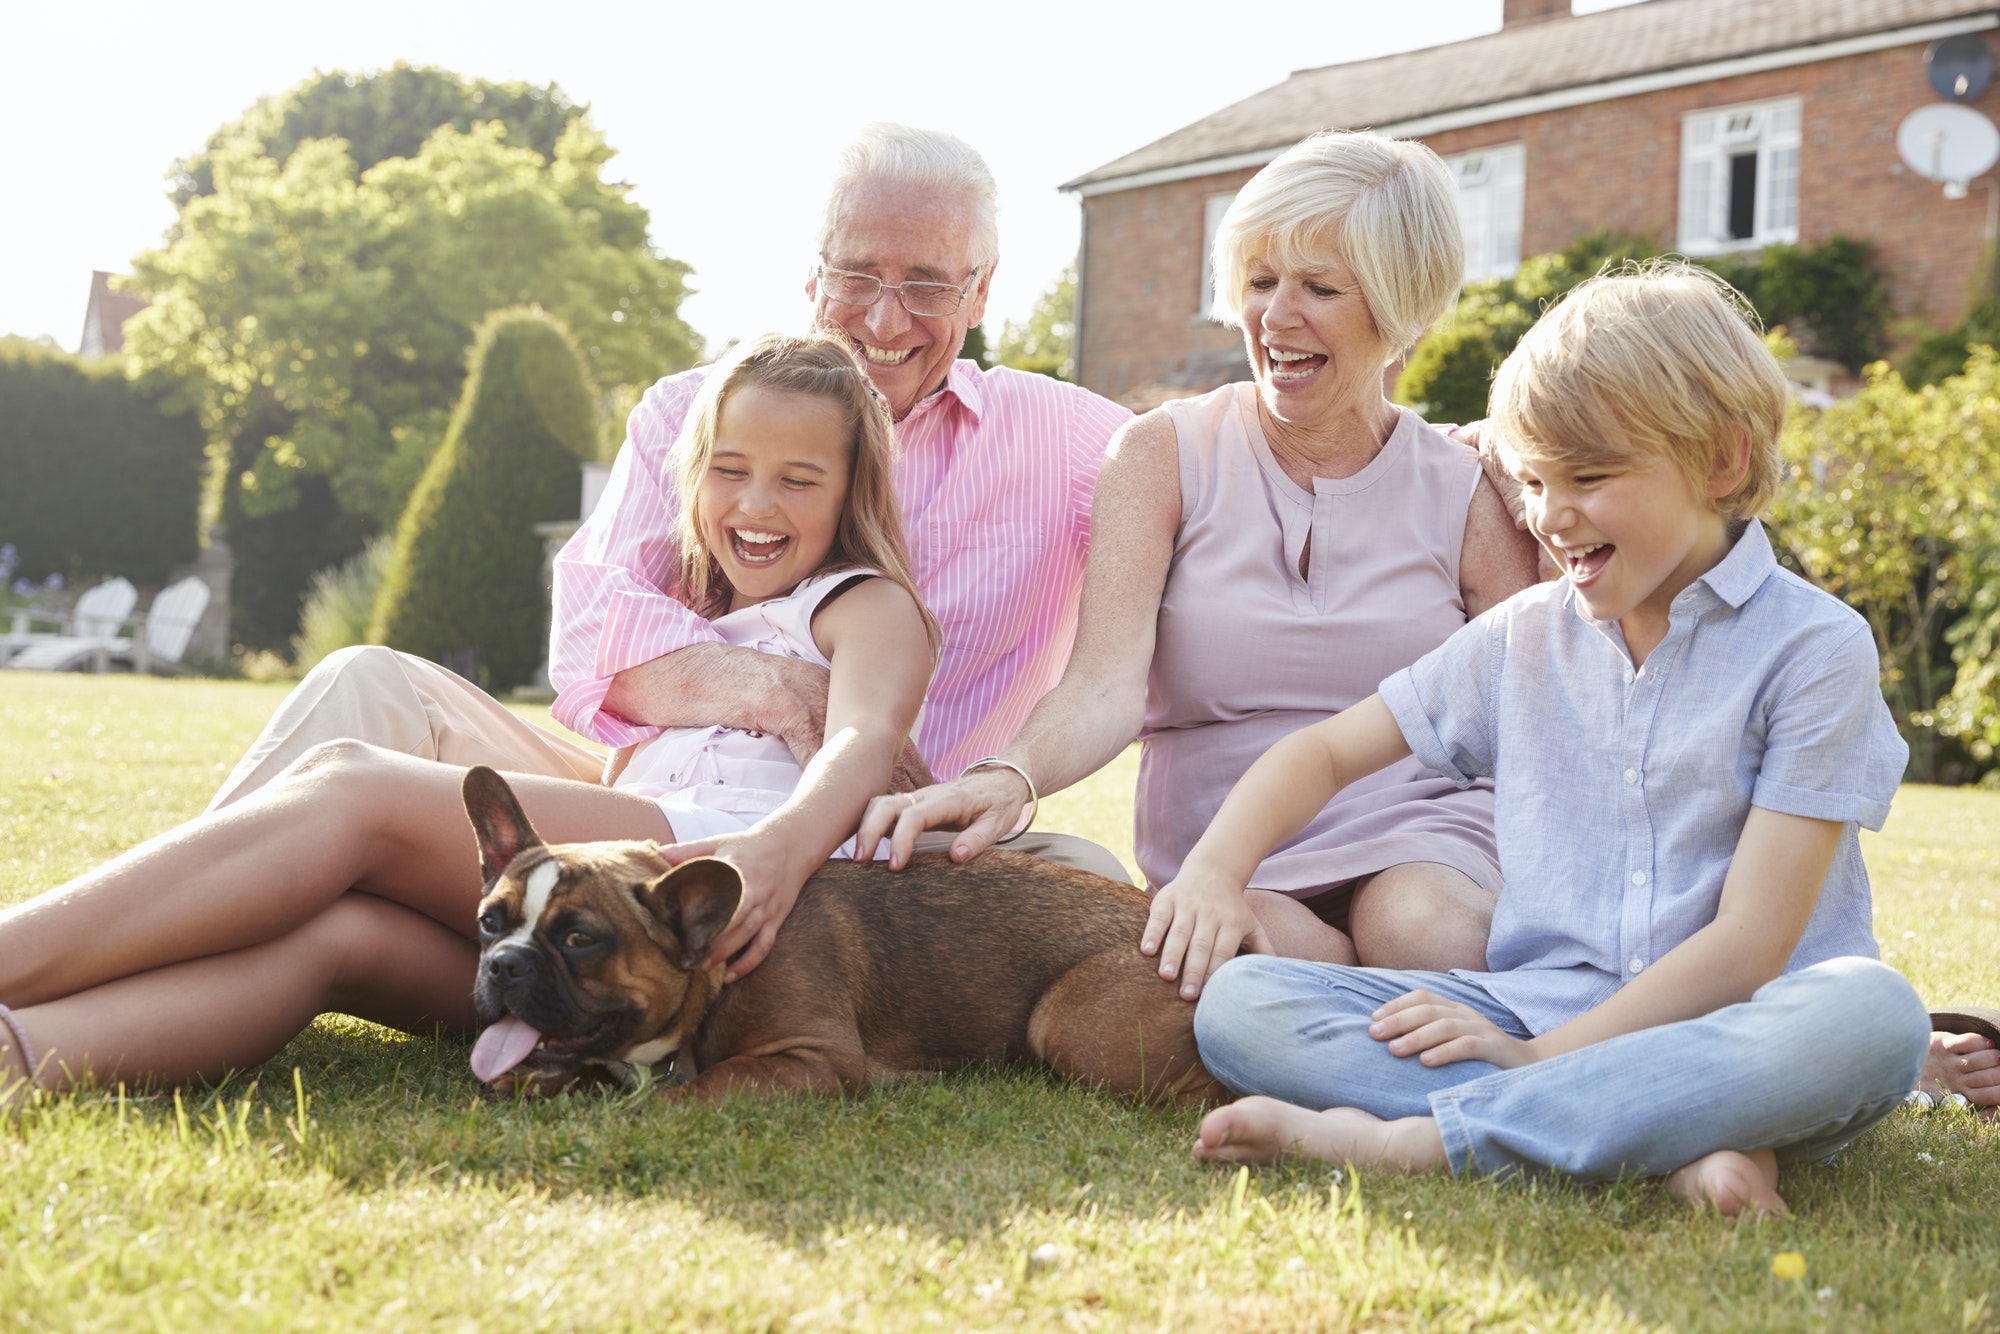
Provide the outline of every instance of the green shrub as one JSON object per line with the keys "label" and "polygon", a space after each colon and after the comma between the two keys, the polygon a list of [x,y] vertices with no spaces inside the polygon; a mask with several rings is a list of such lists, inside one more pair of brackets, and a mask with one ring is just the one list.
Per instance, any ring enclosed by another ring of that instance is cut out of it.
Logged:
{"label": "green shrub", "polygon": [[[1642,238],[1602,231],[1578,239],[1563,251],[1529,258],[1511,278],[1468,283],[1455,309],[1414,348],[1396,387],[1396,397],[1432,420],[1465,422],[1485,417],[1492,373],[1547,305],[1608,264],[1657,257],[1659,249]],[[1886,281],[1867,242],[1837,235],[1815,246],[1768,245],[1755,254],[1721,256],[1702,262],[1744,293],[1768,327],[1786,326],[1794,342],[1805,352],[1835,360],[1855,371],[1886,354],[1891,309]],[[1965,362],[1962,341],[1947,373],[1955,373]]]}
{"label": "green shrub", "polygon": [[393,535],[385,534],[371,541],[362,552],[345,561],[322,569],[311,578],[300,618],[300,633],[292,639],[293,654],[292,669],[302,674],[336,650],[368,642],[367,635],[373,610],[393,548]]}
{"label": "green shrub", "polygon": [[1991,766],[2000,736],[2000,691],[1994,651],[2000,636],[2000,610],[1993,593],[2000,555],[2000,365],[1989,348],[1977,348],[1963,374],[1914,390],[1885,365],[1872,366],[1862,392],[1822,410],[1795,408],[1783,439],[1787,475],[1770,513],[1775,536],[1803,573],[1862,613],[1872,630],[1881,659],[1883,692],[1912,751],[1908,777],[1920,781],[1962,781]]}
{"label": "green shrub", "polygon": [[74,585],[101,575],[121,575],[140,583],[162,583],[172,567],[193,560],[198,546],[197,512],[205,439],[193,414],[162,411],[163,388],[127,379],[115,363],[89,362],[19,339],[0,339],[0,540],[18,548],[21,575],[34,578],[60,572]]}
{"label": "green shrub", "polygon": [[368,631],[368,639],[435,660],[461,661],[467,650],[476,652],[488,688],[500,690],[525,682],[545,652],[548,597],[541,581],[541,545],[531,529],[535,523],[575,516],[579,492],[579,461],[594,456],[593,398],[578,349],[562,324],[535,308],[513,308],[491,316],[477,332],[466,384],[445,436],[403,512]]}

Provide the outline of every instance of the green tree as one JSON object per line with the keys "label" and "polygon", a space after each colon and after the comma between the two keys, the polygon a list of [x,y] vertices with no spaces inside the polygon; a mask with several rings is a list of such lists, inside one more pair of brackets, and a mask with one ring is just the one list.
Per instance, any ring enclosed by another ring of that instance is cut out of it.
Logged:
{"label": "green tree", "polygon": [[1989,761],[2000,738],[2000,663],[1994,659],[2000,616],[1993,594],[2000,568],[2000,508],[2000,367],[1990,349],[1978,348],[1962,375],[1914,390],[1883,363],[1871,366],[1862,392],[1822,410],[1795,408],[1783,439],[1787,475],[1770,515],[1777,537],[1804,573],[1865,616],[1881,656],[1883,692],[1912,751],[1909,774],[1914,780],[1945,781],[1965,777],[1962,744],[1976,762]]}
{"label": "green tree", "polygon": [[[693,363],[697,340],[677,313],[688,269],[651,249],[647,213],[601,171],[613,151],[581,115],[572,115],[547,152],[515,142],[504,118],[433,129],[410,156],[384,156],[364,168],[344,137],[305,138],[270,152],[263,119],[319,131],[340,110],[356,114],[371,156],[403,145],[434,102],[395,96],[400,88],[446,88],[455,76],[403,69],[352,82],[331,74],[247,115],[235,132],[218,135],[200,160],[207,192],[190,192],[165,247],[138,257],[131,285],[152,302],[126,329],[133,363],[177,377],[210,438],[213,466],[211,508],[224,519],[239,558],[237,624],[248,644],[281,647],[295,629],[301,594],[312,572],[350,556],[399,514],[417,476],[436,449],[460,386],[473,329],[490,310],[531,301],[561,316],[582,341],[593,378],[614,393]],[[525,97],[525,135],[544,134],[548,117],[571,108],[552,88]],[[377,101],[405,111],[393,127],[375,111]]]}
{"label": "green tree", "polygon": [[0,339],[0,516],[0,541],[17,547],[22,574],[35,578],[58,572],[74,583],[99,575],[122,575],[142,583],[162,583],[173,566],[192,560],[197,552],[197,514],[203,451],[203,432],[191,413],[161,410],[168,384],[131,381],[114,362],[87,361],[20,339]]}
{"label": "green tree", "polygon": [[[1609,265],[1656,257],[1661,251],[1647,240],[1611,231],[1581,237],[1561,252],[1529,258],[1511,278],[1468,283],[1454,311],[1417,345],[1397,383],[1397,397],[1436,421],[1470,421],[1484,416],[1491,374],[1538,315],[1564,293]],[[1857,370],[1886,354],[1891,308],[1886,280],[1867,242],[1836,235],[1815,246],[1768,245],[1755,254],[1719,256],[1702,262],[1742,291],[1768,327],[1784,326],[1795,346]],[[1955,367],[1964,365],[1962,341]]]}
{"label": "green tree", "polygon": [[541,581],[542,553],[533,524],[575,515],[580,460],[593,457],[595,430],[593,396],[577,345],[558,321],[536,308],[499,311],[478,330],[465,387],[442,445],[425,470],[398,524],[369,627],[368,640],[443,662],[474,651],[490,688],[502,689],[525,682],[546,650],[548,595]]}
{"label": "green tree", "polygon": [[997,349],[998,364],[1068,380],[1073,378],[1073,345],[1075,325],[1076,269],[1074,263],[1065,269],[1048,290],[1038,297],[1026,322],[1004,321]]}
{"label": "green tree", "polygon": [[390,158],[414,158],[432,133],[446,125],[467,133],[477,124],[496,121],[506,127],[509,142],[550,158],[568,123],[589,109],[572,102],[558,87],[469,79],[450,71],[399,62],[388,70],[361,76],[337,72],[318,74],[293,89],[259,100],[237,120],[216,130],[201,153],[174,163],[171,196],[177,207],[215,191],[213,155],[244,139],[261,142],[265,154],[282,165],[302,143],[334,137],[345,141],[358,172]]}

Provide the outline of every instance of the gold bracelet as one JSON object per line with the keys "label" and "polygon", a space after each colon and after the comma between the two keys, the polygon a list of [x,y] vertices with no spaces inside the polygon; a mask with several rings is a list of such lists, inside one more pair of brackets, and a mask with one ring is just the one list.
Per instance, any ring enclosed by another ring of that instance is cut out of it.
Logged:
{"label": "gold bracelet", "polygon": [[980,759],[966,766],[959,775],[961,779],[980,769],[990,767],[1000,767],[1010,770],[1022,778],[1030,793],[1030,800],[1027,804],[1027,818],[1018,828],[1004,837],[997,840],[995,846],[1011,842],[1025,834],[1032,827],[1038,810],[1039,796],[1033,779],[1021,766],[994,754]]}

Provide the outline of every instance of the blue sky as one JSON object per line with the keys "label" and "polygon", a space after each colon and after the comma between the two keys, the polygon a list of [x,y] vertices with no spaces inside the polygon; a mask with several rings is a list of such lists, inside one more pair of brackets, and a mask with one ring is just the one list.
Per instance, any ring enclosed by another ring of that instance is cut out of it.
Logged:
{"label": "blue sky", "polygon": [[[166,168],[254,101],[324,69],[367,70],[406,60],[497,80],[555,82],[583,102],[620,155],[610,167],[651,211],[655,245],[695,266],[699,290],[683,311],[701,334],[715,342],[797,322],[818,176],[834,147],[859,124],[883,118],[948,129],[970,140],[992,163],[1002,190],[1002,255],[988,322],[1020,317],[1076,251],[1078,205],[1057,184],[1304,68],[1470,37],[1499,28],[1501,0],[1322,1],[1309,7],[1025,0],[1013,4],[844,8],[791,1],[545,4],[359,0],[337,7],[210,1],[88,4],[18,3],[0,21],[0,122],[12,127],[15,164],[0,202],[0,330],[77,346],[91,269],[123,270],[130,255],[156,244],[173,216],[163,194]],[[871,10],[899,16],[872,29],[856,16]]]}

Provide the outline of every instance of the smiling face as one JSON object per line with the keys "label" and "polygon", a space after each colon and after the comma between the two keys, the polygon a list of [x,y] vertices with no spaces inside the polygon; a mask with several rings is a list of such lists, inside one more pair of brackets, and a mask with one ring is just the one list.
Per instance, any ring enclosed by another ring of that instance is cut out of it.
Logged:
{"label": "smiling face", "polygon": [[1328,425],[1345,414],[1369,410],[1382,401],[1382,377],[1389,355],[1355,276],[1339,255],[1324,251],[1294,265],[1256,255],[1247,267],[1242,304],[1247,349],[1264,408],[1279,421],[1310,428]]}
{"label": "smiling face", "polygon": [[1636,667],[1665,635],[1672,599],[1721,560],[1730,546],[1726,520],[1712,500],[1732,487],[1741,470],[1712,478],[1704,496],[1681,469],[1664,460],[1636,453],[1618,461],[1579,463],[1520,455],[1508,450],[1507,465],[1523,486],[1529,531],[1546,547],[1593,620],[1619,622]]}
{"label": "smiling face", "polygon": [[849,484],[850,438],[840,407],[822,398],[748,383],[727,394],[717,417],[714,444],[695,501],[702,541],[717,560],[732,589],[730,612],[787,593],[823,566],[834,543]]}
{"label": "smiling face", "polygon": [[[888,285],[915,280],[963,285],[972,274],[972,213],[970,204],[953,196],[897,181],[863,180],[846,189],[822,259],[827,267],[872,275]],[[835,302],[820,293],[816,279],[807,284],[818,324],[845,336],[861,358],[869,376],[900,422],[922,398],[941,387],[971,328],[982,320],[993,267],[986,264],[956,313],[940,316],[911,316],[893,292],[884,291],[875,303],[864,308]]]}

